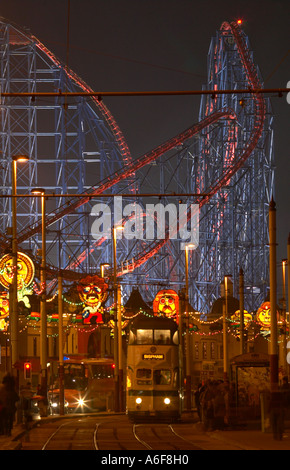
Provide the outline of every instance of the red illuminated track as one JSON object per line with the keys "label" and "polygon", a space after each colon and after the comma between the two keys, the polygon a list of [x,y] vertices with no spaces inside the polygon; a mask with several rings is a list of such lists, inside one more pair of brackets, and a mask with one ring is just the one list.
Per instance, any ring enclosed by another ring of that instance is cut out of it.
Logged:
{"label": "red illuminated track", "polygon": [[[48,226],[75,210],[90,200],[90,196],[101,194],[124,179],[132,177],[136,171],[155,160],[169,150],[179,145],[208,126],[222,119],[235,119],[235,115],[231,109],[221,110],[213,113],[198,123],[174,137],[138,159],[133,161],[124,138],[112,116],[104,104],[93,97],[96,104],[101,111],[115,136],[124,159],[124,168],[118,172],[108,177],[96,187],[92,187],[83,198],[74,199],[62,206],[56,212],[46,217],[46,225]],[[265,103],[262,93],[251,94],[255,108],[255,121],[251,135],[241,155],[236,158],[234,163],[226,169],[222,176],[207,191],[207,196],[199,198],[195,201],[201,207],[209,201],[222,187],[226,185],[237,171],[242,167],[257,145],[262,133],[265,117]],[[221,31],[225,34],[231,33],[235,40],[242,64],[248,79],[250,89],[257,89],[261,87],[256,71],[240,27],[234,22],[230,23],[224,22],[221,27]],[[128,265],[128,270],[117,273],[121,275],[133,270],[144,263],[160,250],[167,241],[166,239],[149,245],[145,252]],[[18,244],[41,231],[41,222],[32,228],[28,228],[19,233]],[[85,91],[92,91],[89,86],[70,70],[66,70],[69,77]],[[36,44],[56,65],[61,66],[57,58],[42,44],[36,38],[32,37]]]}
{"label": "red illuminated track", "polygon": [[[209,201],[221,188],[227,184],[236,172],[240,169],[256,147],[261,136],[263,129],[265,117],[265,102],[262,94],[253,94],[253,97],[255,105],[255,123],[250,137],[240,157],[235,161],[234,165],[229,167],[224,173],[220,179],[216,181],[214,185],[208,189],[206,196],[196,200],[195,203],[201,207]],[[241,30],[237,24],[233,22],[231,23],[224,22],[221,27],[221,31],[232,33],[235,39],[241,60],[248,79],[250,88],[261,88],[261,85],[257,76],[256,70],[252,61],[246,44],[242,35]],[[154,255],[167,243],[167,239],[158,241],[154,246],[150,246],[145,253],[134,259],[134,263],[131,263],[130,267],[127,271],[119,272],[119,276],[129,271],[132,271],[144,263]],[[190,219],[191,213],[189,208],[188,219]],[[211,114],[212,118],[219,112]]]}
{"label": "red illuminated track", "polygon": [[[155,160],[166,152],[183,143],[184,141],[197,134],[204,128],[222,119],[235,119],[235,114],[231,109],[226,109],[213,114],[174,137],[142,156],[138,159],[129,163],[120,171],[109,176],[98,185],[98,187],[92,187],[83,198],[72,198],[68,204],[66,203],[51,215],[46,216],[46,225],[48,226],[70,213],[90,200],[90,197],[101,194],[124,179],[128,178],[138,170]],[[18,238],[18,244],[29,238],[36,233],[41,232],[41,222],[32,228],[25,229],[20,232]]]}

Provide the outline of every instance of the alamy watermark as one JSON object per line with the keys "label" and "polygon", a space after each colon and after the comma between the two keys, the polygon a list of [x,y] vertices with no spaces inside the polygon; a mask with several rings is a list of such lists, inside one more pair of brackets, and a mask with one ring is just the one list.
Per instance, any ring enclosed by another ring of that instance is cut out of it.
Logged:
{"label": "alamy watermark", "polygon": [[165,205],[161,203],[153,204],[146,204],[144,209],[139,203],[130,203],[123,206],[122,196],[114,196],[113,216],[109,205],[102,203],[98,203],[93,206],[91,212],[91,216],[95,217],[91,227],[91,233],[93,238],[97,240],[103,238],[112,239],[112,228],[122,225],[123,231],[116,231],[116,238],[147,240],[161,240],[167,238],[181,241],[180,248],[184,250],[187,245],[189,249],[194,249],[198,246],[199,240],[199,204],[180,204],[176,205],[172,203]]}

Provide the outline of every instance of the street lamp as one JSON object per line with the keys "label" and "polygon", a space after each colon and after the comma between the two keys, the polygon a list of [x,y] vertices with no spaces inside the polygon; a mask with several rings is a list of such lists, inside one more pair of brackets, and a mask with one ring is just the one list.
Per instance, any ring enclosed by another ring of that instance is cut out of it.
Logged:
{"label": "street lamp", "polygon": [[228,278],[232,276],[230,275],[225,275],[224,278],[225,301],[223,308],[223,361],[224,367],[223,365],[224,373],[224,381],[228,380],[228,353],[227,334],[227,330],[228,308]]}
{"label": "street lamp", "polygon": [[119,335],[119,330],[121,331],[120,307],[118,299],[117,272],[116,239],[117,241],[117,230],[123,230],[124,227],[120,226],[114,226],[112,230],[113,240],[113,266],[114,270],[113,279],[114,301],[114,357],[115,367],[114,371],[115,391],[115,411],[119,411],[122,409],[123,387],[122,353],[121,342]]}
{"label": "street lamp", "polygon": [[288,337],[290,341],[290,234],[289,232],[287,243],[287,247],[288,271],[288,281],[287,285],[288,297],[288,323],[289,321],[288,328]]}
{"label": "street lamp", "polygon": [[30,158],[26,155],[14,155],[11,162],[12,176],[12,271],[11,295],[12,301],[9,305],[10,338],[11,340],[11,359],[12,371],[18,361],[18,313],[17,280],[17,253],[18,249],[17,238],[17,162],[27,162]]}
{"label": "street lamp", "polygon": [[278,387],[278,378],[279,374],[278,359],[278,344],[277,321],[277,283],[276,260],[276,204],[272,197],[269,206],[269,258],[270,280],[270,292],[271,314],[271,325],[270,348],[270,376],[271,392],[276,391]]}
{"label": "street lamp", "polygon": [[186,406],[188,411],[192,410],[191,409],[191,381],[190,360],[189,334],[189,306],[188,283],[188,251],[195,248],[195,244],[189,244],[185,246],[185,291],[186,325]]}
{"label": "street lamp", "polygon": [[46,205],[45,202],[45,189],[41,188],[35,188],[31,190],[32,195],[41,196],[41,205],[42,227],[42,243],[41,258],[40,281],[41,286],[40,307],[40,316],[41,320],[40,327],[40,344],[41,342],[40,351],[41,379],[41,388],[46,397],[47,389],[47,331],[46,301],[46,237],[45,214]]}
{"label": "street lamp", "polygon": [[282,299],[283,319],[283,360],[284,372],[286,376],[287,366],[287,359],[286,361],[287,353],[287,334],[286,307],[286,267],[288,263],[288,259],[283,259],[282,262],[282,281],[283,295]]}
{"label": "street lamp", "polygon": [[110,264],[108,263],[101,263],[100,265],[101,277],[104,278],[105,269],[106,267],[110,267]]}

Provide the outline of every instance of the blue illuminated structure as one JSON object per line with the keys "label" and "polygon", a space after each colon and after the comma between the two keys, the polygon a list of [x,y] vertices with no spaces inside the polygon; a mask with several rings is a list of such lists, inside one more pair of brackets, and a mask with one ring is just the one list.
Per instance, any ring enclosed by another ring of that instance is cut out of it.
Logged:
{"label": "blue illuminated structure", "polygon": [[[199,247],[189,255],[189,302],[197,311],[209,313],[213,303],[220,295],[220,285],[225,275],[232,274],[234,296],[238,297],[238,272],[243,268],[245,279],[245,307],[249,310],[257,309],[266,296],[268,285],[268,206],[273,193],[274,181],[273,158],[273,116],[268,98],[250,93],[218,95],[203,95],[196,124],[138,159],[133,159],[120,129],[104,102],[96,97],[21,97],[1,97],[1,149],[2,153],[1,194],[11,194],[11,157],[19,153],[30,155],[29,164],[18,167],[17,194],[27,194],[35,187],[41,187],[57,196],[46,201],[47,213],[47,263],[55,274],[60,267],[68,273],[94,273],[99,270],[101,263],[112,263],[112,240],[97,240],[92,237],[92,209],[96,203],[108,203],[114,218],[113,197],[101,198],[98,194],[108,193],[118,195],[132,193],[132,198],[124,198],[123,204],[136,203],[145,211],[147,203],[178,204],[200,204]],[[86,83],[57,59],[36,37],[2,19],[0,23],[0,44],[1,92],[20,93],[24,92],[93,91]],[[138,285],[145,300],[151,302],[160,288],[182,289],[185,282],[185,255],[180,246],[182,240],[122,239],[117,242],[118,277],[122,285],[125,302],[134,286]],[[207,83],[205,89],[212,90],[262,88],[262,79],[253,59],[253,53],[246,35],[238,23],[224,23],[211,42],[208,55]],[[36,198],[18,198],[17,206],[18,220],[18,241],[22,250],[30,252],[36,259],[41,245],[41,223],[40,208]],[[2,244],[2,251],[9,249],[10,243],[7,228],[11,226],[11,199],[0,198]],[[182,194],[203,193],[207,196],[187,196],[151,198],[136,197],[137,193]],[[74,194],[84,194],[82,199]]]}

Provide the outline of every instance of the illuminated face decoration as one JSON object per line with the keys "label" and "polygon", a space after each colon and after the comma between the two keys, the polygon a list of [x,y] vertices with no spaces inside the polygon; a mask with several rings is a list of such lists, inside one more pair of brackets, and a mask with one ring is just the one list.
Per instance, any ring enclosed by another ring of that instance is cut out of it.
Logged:
{"label": "illuminated face decoration", "polygon": [[[23,253],[19,252],[17,254],[17,287],[18,291],[20,291],[27,287],[32,283],[34,276],[35,272],[33,263],[31,259]],[[6,254],[1,258],[0,263],[0,282],[5,288],[9,289],[9,285],[11,285],[13,280],[13,262],[11,254]]]}
{"label": "illuminated face decoration", "polygon": [[88,276],[80,281],[77,287],[80,299],[84,302],[85,306],[82,314],[84,323],[97,323],[102,322],[102,309],[101,304],[106,300],[107,296],[107,292],[108,286],[105,282],[103,278],[96,276]]}
{"label": "illuminated face decoration", "polygon": [[[244,327],[247,328],[249,327],[250,323],[252,320],[252,315],[250,314],[245,310],[244,311]],[[240,324],[240,310],[237,310],[231,317],[232,322],[233,320],[233,325],[235,325],[235,323],[238,327]]]}
{"label": "illuminated face decoration", "polygon": [[177,294],[174,290],[163,290],[158,292],[153,302],[153,311],[154,315],[163,315],[167,317],[176,319],[178,318],[179,304],[179,298]]}
{"label": "illuminated face decoration", "polygon": [[264,302],[260,307],[257,312],[256,317],[258,322],[261,326],[263,331],[264,330],[270,330],[271,326],[271,306],[270,302]]}

